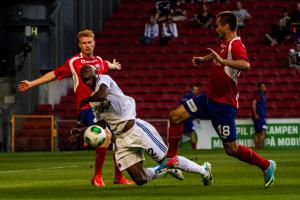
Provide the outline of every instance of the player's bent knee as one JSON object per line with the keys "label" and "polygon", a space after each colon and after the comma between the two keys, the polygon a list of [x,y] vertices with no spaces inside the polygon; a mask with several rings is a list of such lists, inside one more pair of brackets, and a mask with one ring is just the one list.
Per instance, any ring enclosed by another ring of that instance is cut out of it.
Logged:
{"label": "player's bent knee", "polygon": [[128,168],[127,169],[128,174],[129,174],[132,179],[136,184],[137,185],[145,185],[143,184],[147,183],[147,176],[143,168],[143,161],[141,161],[133,165]]}
{"label": "player's bent knee", "polygon": [[237,148],[234,146],[228,146],[224,145],[224,149],[227,155],[231,156],[235,156],[237,152]]}
{"label": "player's bent knee", "polygon": [[235,155],[235,151],[234,153],[233,151],[229,149],[225,149],[226,154],[230,156],[234,156]]}
{"label": "player's bent knee", "polygon": [[105,129],[106,136],[105,141],[101,146],[102,147],[108,148],[111,142],[112,136],[112,134],[108,128]]}
{"label": "player's bent knee", "polygon": [[136,184],[137,185],[141,185],[139,186],[146,184],[147,183],[147,179],[146,176],[134,176],[136,177],[132,177],[132,179]]}
{"label": "player's bent knee", "polygon": [[105,128],[106,138],[111,139],[112,135],[111,131],[107,128]]}
{"label": "player's bent knee", "polygon": [[232,156],[236,156],[238,149],[238,145],[236,141],[232,141],[234,142],[225,142],[223,143],[224,149],[227,155]]}
{"label": "player's bent knee", "polygon": [[183,105],[180,105],[179,107],[174,110],[172,110],[169,114],[169,119],[171,123],[173,123],[177,124],[181,123],[185,120],[190,118],[191,117],[189,113],[186,110]]}
{"label": "player's bent knee", "polygon": [[178,116],[178,115],[175,111],[171,111],[169,115],[169,119],[171,123],[175,123],[176,124],[181,123],[180,116]]}

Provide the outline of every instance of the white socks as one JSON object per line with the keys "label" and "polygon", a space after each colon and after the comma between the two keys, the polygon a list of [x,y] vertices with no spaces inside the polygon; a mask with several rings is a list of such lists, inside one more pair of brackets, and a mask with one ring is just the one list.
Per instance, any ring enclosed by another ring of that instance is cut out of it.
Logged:
{"label": "white socks", "polygon": [[166,171],[158,173],[155,172],[155,170],[159,168],[159,165],[154,167],[149,168],[145,168],[144,170],[147,176],[147,182],[149,182],[157,178],[158,177],[159,177],[165,174],[166,173],[168,172]]}
{"label": "white socks", "polygon": [[208,174],[208,172],[205,168],[205,167],[201,165],[201,166],[194,162],[182,156],[177,156],[177,158],[179,162],[178,168],[184,171],[188,172],[195,173],[199,174],[203,176],[207,176]]}
{"label": "white socks", "polygon": [[[182,156],[177,156],[178,161],[179,163],[176,167],[186,172],[195,173],[202,175],[200,176],[205,176],[209,175],[209,173],[205,168],[203,165],[200,165]],[[145,172],[147,176],[147,182],[149,182],[167,173],[167,171],[159,172],[161,173],[156,173],[155,170],[159,168],[159,164],[158,166],[147,168],[144,169]]]}

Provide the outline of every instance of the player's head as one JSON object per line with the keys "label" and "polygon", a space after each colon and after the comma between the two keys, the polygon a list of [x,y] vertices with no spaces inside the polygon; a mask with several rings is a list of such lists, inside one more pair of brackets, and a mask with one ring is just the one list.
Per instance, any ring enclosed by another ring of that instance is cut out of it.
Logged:
{"label": "player's head", "polygon": [[288,9],[285,7],[281,9],[282,16],[288,16]]}
{"label": "player's head", "polygon": [[257,86],[260,91],[265,92],[266,91],[266,87],[265,83],[261,82],[260,81],[257,85]]}
{"label": "player's head", "polygon": [[226,11],[219,13],[216,17],[216,30],[218,33],[220,38],[223,39],[224,39],[226,34],[229,32],[236,32],[237,28],[237,24],[238,20],[234,13],[230,11]]}
{"label": "player's head", "polygon": [[196,85],[192,85],[191,90],[192,94],[194,95],[198,95],[199,93],[199,87]]}
{"label": "player's head", "polygon": [[298,11],[300,11],[300,3],[296,3],[298,4],[296,6]]}
{"label": "player's head", "polygon": [[94,70],[93,66],[88,65],[84,65],[80,70],[80,75],[83,82],[88,86],[93,89],[95,88],[96,82],[96,77],[95,68]]}
{"label": "player's head", "polygon": [[296,51],[300,52],[300,42],[296,42],[295,45],[296,47]]}
{"label": "player's head", "polygon": [[242,5],[240,1],[237,1],[236,3],[236,7],[238,10],[242,8]]}
{"label": "player's head", "polygon": [[80,50],[81,48],[81,54],[82,52],[83,56],[93,56],[93,53],[95,45],[94,35],[93,31],[89,30],[90,29],[86,29],[84,30],[79,32],[78,35],[78,43]]}

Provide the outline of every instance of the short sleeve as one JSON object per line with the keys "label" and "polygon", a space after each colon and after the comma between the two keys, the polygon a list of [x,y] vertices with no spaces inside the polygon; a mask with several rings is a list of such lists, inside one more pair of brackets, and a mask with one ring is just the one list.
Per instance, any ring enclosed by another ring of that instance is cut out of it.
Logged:
{"label": "short sleeve", "polygon": [[104,60],[103,63],[103,73],[107,73],[108,71],[108,61]]}
{"label": "short sleeve", "polygon": [[57,79],[59,80],[63,79],[72,75],[72,72],[69,66],[69,58],[64,64],[54,70],[54,73]]}
{"label": "short sleeve", "polygon": [[104,60],[101,60],[102,64],[98,69],[96,73],[99,75],[104,74],[102,73],[107,73],[108,71],[108,61]]}
{"label": "short sleeve", "polygon": [[232,48],[231,50],[233,59],[236,60],[241,60],[239,59],[246,60],[248,63],[249,61],[249,59],[247,54],[246,51],[244,44],[239,40],[236,40],[232,42]]}
{"label": "short sleeve", "polygon": [[110,88],[110,87],[112,80],[109,76],[105,75],[100,75],[102,76],[98,76],[97,84],[97,88],[98,88],[103,84],[105,84],[108,88],[109,90]]}

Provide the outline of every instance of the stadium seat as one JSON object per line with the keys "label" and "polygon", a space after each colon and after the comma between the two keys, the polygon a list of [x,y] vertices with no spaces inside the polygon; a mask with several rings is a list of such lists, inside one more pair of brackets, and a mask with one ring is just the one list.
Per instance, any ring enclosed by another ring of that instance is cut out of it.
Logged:
{"label": "stadium seat", "polygon": [[[201,87],[207,85],[211,64],[208,62],[202,64],[200,68],[194,68],[191,63],[192,57],[208,54],[207,47],[215,48],[218,43],[218,39],[215,30],[209,30],[192,27],[190,22],[177,22],[179,34],[179,36],[166,47],[160,47],[157,40],[153,45],[147,46],[143,46],[140,42],[143,33],[144,25],[154,10],[153,2],[142,0],[140,1],[125,1],[121,3],[113,17],[106,22],[102,31],[100,31],[100,38],[95,40],[100,47],[98,50],[106,59],[111,59],[115,56],[122,64],[123,70],[117,73],[111,73],[122,89],[136,98],[137,102],[151,103],[156,113],[150,109],[139,109],[139,114],[143,117],[148,117],[167,116],[167,112],[162,109],[155,109],[160,107],[160,102],[170,99],[176,98],[178,102],[182,94],[189,89],[191,83],[198,83]],[[287,57],[287,50],[293,46],[292,42],[273,47],[264,44],[264,34],[270,31],[273,23],[281,13],[281,8],[286,5],[291,6],[295,6],[297,1],[275,1],[267,0],[265,1],[242,1],[243,6],[251,13],[252,19],[246,21],[246,26],[241,36],[246,46],[249,55],[251,66],[251,70],[247,72],[242,72],[239,82],[241,93],[240,99],[243,106],[247,106],[245,112],[242,107],[239,116],[249,117],[248,106],[249,98],[252,98],[258,88],[256,86],[257,82],[262,81],[267,83],[267,88],[270,93],[270,100],[274,102],[274,110],[278,106],[276,102],[290,97],[286,94],[281,97],[281,93],[287,91],[296,93],[300,91],[296,86],[300,74],[296,71],[286,67],[286,63],[282,61]],[[234,4],[211,2],[210,9],[213,14],[216,14],[222,10],[233,10]],[[193,4],[186,4],[190,16],[197,13],[199,9],[199,5]],[[299,97],[295,96],[291,98],[299,100]],[[102,48],[104,45],[108,49]],[[142,7],[138,4],[143,3]]]}

